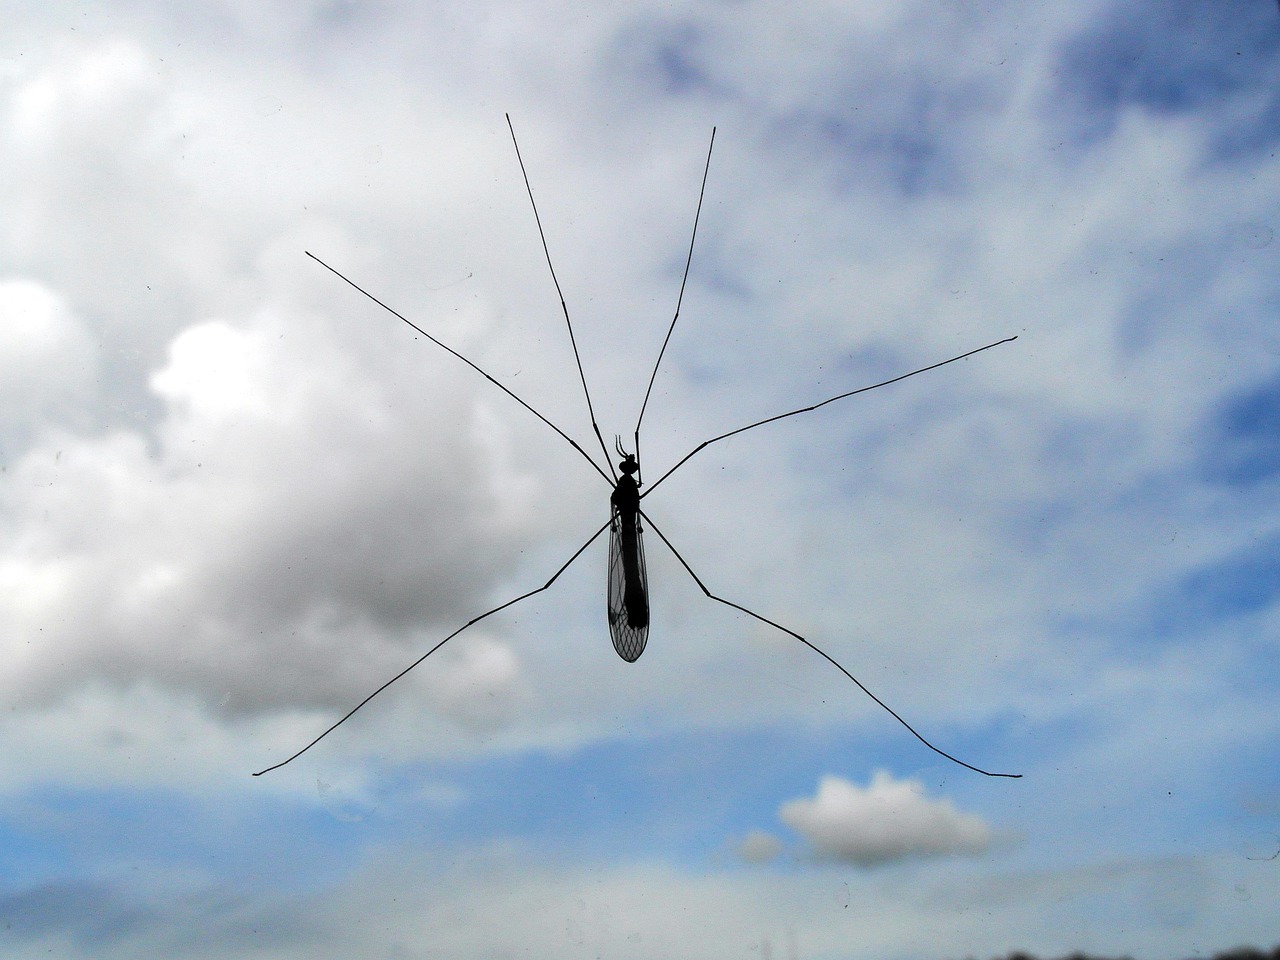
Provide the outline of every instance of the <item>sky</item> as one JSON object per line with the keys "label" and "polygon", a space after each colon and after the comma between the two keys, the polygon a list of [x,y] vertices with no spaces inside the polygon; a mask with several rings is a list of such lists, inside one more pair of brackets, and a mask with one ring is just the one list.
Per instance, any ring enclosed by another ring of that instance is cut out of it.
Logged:
{"label": "sky", "polygon": [[[1089,953],[1160,960],[1280,943],[1280,242],[1280,12],[1274,2],[663,3],[11,2],[0,39],[0,856],[0,953],[78,958],[528,958],[896,960]],[[463,355],[602,460],[505,115],[516,132],[604,441],[630,447],[646,385],[676,308],[713,127],[716,134],[688,282],[640,432],[652,625],[645,656],[629,665],[612,651],[605,615],[607,542],[598,538],[543,591],[467,629],[297,760],[260,777],[470,618],[545,584],[609,517],[609,486],[572,446],[488,381],[306,256],[308,250]],[[784,633],[706,596],[655,534],[660,529],[710,591],[808,638],[943,751],[1006,778],[984,777],[931,751],[823,658]],[[1016,335],[969,359],[712,444],[656,487],[661,475],[705,439]]]}

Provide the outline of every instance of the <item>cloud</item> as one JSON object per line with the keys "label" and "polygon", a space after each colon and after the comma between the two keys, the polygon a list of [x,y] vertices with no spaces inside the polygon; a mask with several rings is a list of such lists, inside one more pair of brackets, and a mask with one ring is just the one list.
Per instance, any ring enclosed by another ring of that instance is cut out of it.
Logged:
{"label": "cloud", "polygon": [[[0,642],[9,662],[0,690],[14,702],[33,708],[99,679],[121,688],[144,680],[191,694],[227,715],[280,706],[345,705],[403,667],[433,625],[461,622],[483,608],[488,589],[512,567],[486,550],[527,525],[512,502],[497,510],[483,419],[464,404],[438,403],[453,420],[408,447],[383,443],[394,409],[412,407],[392,401],[359,367],[314,344],[280,346],[281,320],[268,315],[238,324],[217,320],[191,326],[172,339],[167,360],[149,379],[161,415],[146,425],[41,438],[8,467],[4,485],[6,549],[0,560]],[[468,691],[482,689],[487,699],[505,700],[519,682],[520,663],[492,644],[472,647],[452,680],[444,657],[437,678],[445,705],[484,725],[502,714],[467,702]],[[56,301],[32,287],[9,284],[10,311],[26,322],[25,365],[38,372],[46,341],[78,342],[75,323],[60,320]],[[429,499],[405,475],[420,471],[433,476]],[[430,552],[420,548],[423,534],[435,534]]]}
{"label": "cloud", "polygon": [[779,816],[789,826],[801,833],[819,856],[869,867],[906,859],[943,857],[960,854],[977,855],[987,850],[992,841],[992,831],[980,817],[957,811],[948,799],[927,799],[918,780],[897,781],[886,771],[877,771],[866,789],[836,776],[823,777],[814,799],[796,799],[781,806]]}
{"label": "cloud", "polygon": [[1007,956],[1011,944],[1034,944],[1038,955],[1063,956],[1080,947],[1080,930],[1088,930],[1090,953],[1115,957],[1137,942],[1143,956],[1182,957],[1189,929],[1177,919],[1190,908],[1217,918],[1223,932],[1205,940],[1204,954],[1242,942],[1274,943],[1273,913],[1255,905],[1273,903],[1280,886],[1274,869],[1258,869],[1245,883],[1233,877],[1233,864],[1208,860],[1158,858],[989,876],[902,877],[886,872],[847,883],[811,872],[783,884],[777,876],[756,871],[689,872],[663,865],[565,866],[518,849],[477,850],[444,874],[440,857],[374,857],[345,881],[282,892],[248,882],[213,886],[170,874],[155,878],[43,883],[0,893],[0,914],[14,921],[8,935],[14,955],[31,956],[50,945],[57,956],[114,960],[158,957],[211,958],[268,956],[284,959],[348,956],[409,956],[424,943],[457,960],[508,955],[548,958],[691,956],[719,960],[758,954],[761,937],[778,942],[794,930],[798,956],[857,958],[938,956],[943,943],[949,956]]}
{"label": "cloud", "polygon": [[28,432],[74,415],[74,403],[83,403],[89,396],[88,386],[96,369],[93,345],[63,298],[40,284],[25,280],[0,281],[0,404],[5,408],[5,419],[0,428],[0,444],[21,448]]}
{"label": "cloud", "polygon": [[760,830],[752,830],[742,839],[737,848],[737,853],[742,859],[752,863],[765,863],[774,859],[782,849],[782,844],[780,840],[767,832]]}

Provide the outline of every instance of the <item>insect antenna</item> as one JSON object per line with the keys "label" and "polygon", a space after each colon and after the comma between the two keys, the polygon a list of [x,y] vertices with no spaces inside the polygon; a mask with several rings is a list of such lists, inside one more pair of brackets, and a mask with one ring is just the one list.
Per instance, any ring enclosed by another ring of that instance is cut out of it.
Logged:
{"label": "insect antenna", "polygon": [[640,456],[640,428],[657,373],[679,317],[684,292],[689,274],[701,209],[703,203],[716,130],[713,126],[703,174],[693,228],[685,266],[674,315],[654,365],[634,431],[634,441],[637,460]]}
{"label": "insect antenna", "polygon": [[593,430],[600,444],[614,482],[617,478],[605,444],[597,423],[585,376],[565,299],[553,266],[549,249],[529,180],[509,114],[505,114],[519,164],[534,214],[544,253],[562,309],[585,397]]}
{"label": "insect antenna", "polygon": [[312,259],[369,299],[402,321],[430,341],[469,366],[519,403],[558,434],[586,459],[597,472],[608,482],[614,482],[582,448],[579,444],[545,416],[495,378],[472,361],[433,336],[380,299],[310,252],[304,251]]}
{"label": "insect antenna", "polygon": [[769,417],[735,429],[705,441],[700,444],[678,461],[642,494],[642,498],[652,493],[666,479],[695,455],[712,444],[752,429],[787,418],[816,410],[830,403],[896,383],[919,374],[930,371],[1000,345],[1011,342],[1017,339],[1016,335],[980,347],[950,358],[877,383],[840,394],[806,407]]}
{"label": "insect antenna", "polygon": [[935,746],[918,732],[912,725],[872,692],[849,671],[823,650],[800,634],[741,605],[712,593],[670,541],[642,510],[641,515],[689,574],[707,597],[748,615],[794,638],[822,657],[834,666],[895,719],[923,744],[935,753],[965,768],[989,777],[1022,778],[1022,774],[998,773],[988,771],[963,761]]}
{"label": "insect antenna", "polygon": [[368,695],[340,719],[329,727],[308,744],[286,759],[253,774],[256,777],[280,768],[301,756],[334,731],[384,690],[403,677],[451,640],[475,624],[503,610],[550,588],[559,577],[610,525],[611,521],[605,523],[585,542],[570,557],[542,586],[511,599],[475,617],[438,642],[419,657]]}

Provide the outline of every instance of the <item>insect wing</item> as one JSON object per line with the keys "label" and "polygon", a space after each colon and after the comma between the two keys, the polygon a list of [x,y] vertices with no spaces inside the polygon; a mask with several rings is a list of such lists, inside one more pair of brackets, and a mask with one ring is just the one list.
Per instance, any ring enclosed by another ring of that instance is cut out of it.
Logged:
{"label": "insect wing", "polygon": [[638,516],[634,521],[634,571],[630,585],[631,595],[628,597],[628,561],[624,541],[631,541],[629,534],[625,536],[621,525],[630,522],[615,511],[610,529],[608,585],[608,619],[612,641],[618,655],[627,662],[634,662],[641,656],[647,643],[649,620],[647,577],[641,529]]}

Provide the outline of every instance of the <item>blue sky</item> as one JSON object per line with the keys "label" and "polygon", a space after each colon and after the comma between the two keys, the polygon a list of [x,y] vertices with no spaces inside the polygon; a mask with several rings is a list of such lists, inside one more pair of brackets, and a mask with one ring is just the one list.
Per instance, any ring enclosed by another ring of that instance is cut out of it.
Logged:
{"label": "blue sky", "polygon": [[[121,957],[946,958],[1086,952],[1161,960],[1280,943],[1280,756],[1277,751],[1280,428],[1280,12],[1272,2],[1057,5],[864,3],[782,10],[766,4],[166,5],[17,4],[0,39],[0,645],[0,950],[11,956]],[[473,360],[589,449],[590,423],[503,113],[512,115],[604,434],[629,436],[677,297],[711,127],[718,129],[688,288],[644,423],[642,461],[650,482],[705,438],[1009,337],[1016,341],[910,380],[712,445],[644,503],[711,590],[811,638],[944,751],[1022,780],[988,779],[933,754],[822,659],[787,636],[707,599],[651,532],[647,541],[654,624],[645,656],[624,664],[607,641],[604,542],[589,548],[547,591],[469,629],[296,762],[256,779],[471,616],[542,584],[608,516],[608,489],[571,448],[501,393],[306,258],[309,249]]]}

